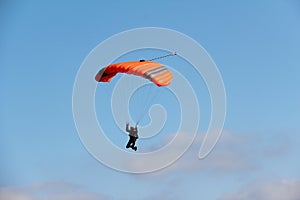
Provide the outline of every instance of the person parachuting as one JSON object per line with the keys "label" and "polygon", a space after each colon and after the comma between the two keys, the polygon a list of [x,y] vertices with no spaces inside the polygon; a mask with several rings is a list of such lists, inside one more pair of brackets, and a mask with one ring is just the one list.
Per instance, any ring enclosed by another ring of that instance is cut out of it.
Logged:
{"label": "person parachuting", "polygon": [[[167,55],[148,60],[144,60],[127,62],[123,62],[111,64],[103,68],[96,74],[95,79],[98,82],[109,82],[116,74],[121,73],[131,74],[145,78],[149,80],[158,86],[158,87],[167,86],[171,83],[173,76],[171,72],[167,68],[161,64],[153,61],[159,59],[164,58],[169,56],[173,56],[178,55],[174,52]],[[138,129],[137,125],[134,127],[131,126],[129,129],[129,123],[126,123],[126,132],[128,132],[130,137],[126,147],[127,148],[131,147],[132,149],[136,151],[137,147],[135,144],[138,137]]]}

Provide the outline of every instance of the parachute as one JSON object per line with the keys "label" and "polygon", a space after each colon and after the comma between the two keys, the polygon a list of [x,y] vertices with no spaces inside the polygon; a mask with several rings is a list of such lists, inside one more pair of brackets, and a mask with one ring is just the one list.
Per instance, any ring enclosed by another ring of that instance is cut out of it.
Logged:
{"label": "parachute", "polygon": [[[119,73],[123,73],[140,77],[150,80],[149,84],[144,85],[144,86],[136,91],[133,96],[135,97],[133,99],[134,105],[130,110],[132,111],[131,114],[133,114],[133,120],[138,124],[142,120],[149,109],[152,103],[159,95],[165,88],[161,86],[167,86],[171,83],[173,76],[171,72],[167,68],[161,64],[152,60],[160,59],[165,57],[172,56],[176,55],[176,53],[166,55],[150,60],[143,60],[126,62],[114,63],[107,66],[99,70],[94,79],[98,82],[109,82]],[[119,96],[126,97],[126,91],[121,91],[125,93],[123,94],[119,93]],[[123,98],[120,98],[120,106],[123,106]]]}
{"label": "parachute", "polygon": [[164,66],[161,64],[157,62],[150,61],[144,60],[139,60],[141,61],[122,62],[109,65],[107,67],[103,68],[96,74],[95,79],[96,81],[101,82],[110,82],[110,81],[116,74],[121,73],[131,74],[145,78],[151,81],[158,86],[168,86],[171,82],[173,77],[171,72]]}

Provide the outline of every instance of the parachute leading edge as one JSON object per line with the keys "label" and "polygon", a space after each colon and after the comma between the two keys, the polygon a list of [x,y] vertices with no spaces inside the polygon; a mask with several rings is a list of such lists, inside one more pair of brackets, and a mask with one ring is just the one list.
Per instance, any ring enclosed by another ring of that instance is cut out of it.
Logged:
{"label": "parachute leading edge", "polygon": [[156,62],[150,61],[146,61],[142,60],[140,61],[124,62],[112,64],[100,70],[95,77],[95,80],[99,82],[110,82],[110,81],[116,74],[120,73],[124,73],[131,74],[142,77],[148,79],[154,83],[158,86],[166,86],[170,84],[172,80],[173,77],[171,72],[165,67],[161,64]]}

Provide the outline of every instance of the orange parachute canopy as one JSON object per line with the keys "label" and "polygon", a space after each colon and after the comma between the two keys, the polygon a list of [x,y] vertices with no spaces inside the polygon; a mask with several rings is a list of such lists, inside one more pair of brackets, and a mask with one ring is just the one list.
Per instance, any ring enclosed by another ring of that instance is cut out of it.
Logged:
{"label": "orange parachute canopy", "polygon": [[120,73],[124,73],[131,74],[142,77],[148,79],[154,83],[158,86],[166,86],[170,84],[172,80],[172,73],[165,67],[161,64],[156,62],[151,61],[139,60],[141,61],[124,62],[112,64],[100,70],[95,77],[95,80],[99,82],[110,82],[110,81],[116,74]]}

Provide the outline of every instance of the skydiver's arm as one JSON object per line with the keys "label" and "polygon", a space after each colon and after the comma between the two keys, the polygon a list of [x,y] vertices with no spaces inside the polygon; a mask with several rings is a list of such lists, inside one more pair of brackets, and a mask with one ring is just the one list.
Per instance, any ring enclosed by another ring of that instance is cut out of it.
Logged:
{"label": "skydiver's arm", "polygon": [[126,123],[126,132],[129,132],[129,123]]}

